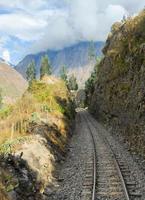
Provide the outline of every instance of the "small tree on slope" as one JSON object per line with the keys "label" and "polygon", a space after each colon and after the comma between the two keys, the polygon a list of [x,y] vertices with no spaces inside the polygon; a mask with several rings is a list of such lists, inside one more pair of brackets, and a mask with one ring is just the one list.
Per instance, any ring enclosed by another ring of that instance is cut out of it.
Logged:
{"label": "small tree on slope", "polygon": [[36,78],[36,73],[35,64],[33,60],[28,66],[27,69],[26,73],[27,77],[26,77],[30,84],[33,80],[37,79]]}
{"label": "small tree on slope", "polygon": [[67,71],[65,66],[62,66],[61,70],[60,71],[60,76],[62,80],[66,83],[67,83],[67,77],[68,79],[67,75]]}
{"label": "small tree on slope", "polygon": [[68,81],[68,89],[71,90],[78,90],[78,86],[76,77],[73,75],[72,74]]}
{"label": "small tree on slope", "polygon": [[42,57],[41,61],[40,74],[40,78],[41,80],[43,76],[46,75],[51,75],[52,73],[51,64],[50,66],[49,60],[47,55],[43,56],[45,57]]}

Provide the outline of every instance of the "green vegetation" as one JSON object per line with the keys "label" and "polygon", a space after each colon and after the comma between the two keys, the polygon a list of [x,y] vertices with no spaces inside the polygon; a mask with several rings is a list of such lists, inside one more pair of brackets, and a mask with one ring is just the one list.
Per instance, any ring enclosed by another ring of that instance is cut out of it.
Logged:
{"label": "green vegetation", "polygon": [[27,68],[26,75],[28,76],[26,77],[29,83],[30,83],[34,80],[36,79],[36,72],[35,65],[34,61],[32,61]]}
{"label": "green vegetation", "polygon": [[22,136],[24,137],[18,137],[12,140],[8,140],[2,144],[0,144],[0,154],[7,154],[12,153],[12,152],[16,145],[21,144],[27,141],[30,141],[31,139],[31,138],[27,136]]}
{"label": "green vegetation", "polygon": [[[86,83],[86,88],[87,94],[90,94],[91,103],[90,110],[95,114],[97,118],[106,122],[111,126],[114,133],[118,132],[123,135],[126,142],[131,150],[144,157],[145,157],[144,125],[143,125],[145,113],[144,89],[145,79],[145,33],[144,29],[145,23],[145,8],[139,15],[122,20],[122,23],[118,22],[113,25],[105,46],[103,50],[104,58],[100,64],[98,70],[96,77],[93,72],[90,78]],[[95,85],[95,92],[94,89],[94,83]]]}
{"label": "green vegetation", "polygon": [[85,85],[85,89],[87,93],[91,93],[92,94],[93,93],[96,80],[97,76],[97,64],[94,68],[94,70],[91,74],[90,78],[86,81]]}
{"label": "green vegetation", "polygon": [[[46,161],[47,165],[46,169],[40,168],[39,173],[39,180],[38,184],[42,184],[41,188],[46,186],[51,181],[49,177],[52,177],[55,167],[54,158],[58,155],[59,160],[61,154],[64,155],[65,149],[69,136],[69,128],[71,121],[74,117],[75,113],[74,103],[70,98],[70,94],[64,81],[56,78],[52,76],[46,76],[41,80],[35,80],[30,84],[28,89],[23,96],[14,106],[11,112],[8,113],[6,117],[0,120],[0,157],[2,158],[0,161],[4,158],[10,155],[20,170],[17,174],[21,173],[21,166],[19,165],[19,161],[23,163],[28,163],[27,166],[29,165],[28,171],[31,175],[35,171],[31,164],[31,158],[29,157],[17,159],[19,157],[15,157],[15,153],[21,156],[20,151],[24,153],[24,152],[28,150],[30,155],[35,155],[39,159],[43,153],[37,154],[37,149],[35,146],[42,147],[42,150],[50,155]],[[21,184],[16,173],[7,173],[9,172],[5,166],[1,165],[0,168],[1,172],[0,183],[0,195],[4,196],[1,191],[1,189],[5,193],[12,191],[17,187],[20,188],[16,181],[13,184],[13,180],[10,175],[13,174],[14,180],[18,180],[18,183]],[[34,148],[26,148],[25,144],[30,146],[34,146]],[[8,166],[13,169],[13,164]],[[9,177],[9,181],[6,181]],[[34,181],[37,182],[37,179]],[[39,165],[35,164],[39,167]]]}
{"label": "green vegetation", "polygon": [[[19,186],[16,181],[13,184],[13,180],[11,177],[13,176],[14,180],[18,180],[17,178],[17,174],[13,173],[9,173],[7,169],[7,164],[4,160],[8,156],[12,156],[14,160],[14,164],[9,165],[9,168],[15,166],[15,164],[21,169],[19,162],[25,163],[25,161],[30,162],[29,158],[18,159],[15,156],[15,152],[19,152],[22,147],[22,152],[26,151],[25,150],[24,144],[33,145],[35,140],[38,144],[38,146],[41,145],[44,151],[51,155],[47,160],[48,166],[51,164],[51,168],[47,166],[47,170],[42,171],[40,170],[40,179],[44,188],[45,182],[47,185],[49,180],[48,178],[52,176],[53,171],[55,167],[53,158],[54,152],[58,152],[58,155],[64,154],[65,149],[69,136],[69,126],[75,114],[74,103],[70,98],[70,94],[64,81],[56,78],[52,76],[45,76],[42,81],[35,80],[31,82],[28,89],[22,97],[12,108],[3,106],[0,112],[0,153],[1,163],[5,162],[5,166],[1,164],[0,168],[1,172],[0,181],[0,197],[4,197],[7,192],[12,191]],[[40,143],[40,139],[37,137],[38,135],[46,141],[48,141],[48,145],[46,148],[46,143]],[[34,169],[29,164],[28,172],[32,174]],[[35,155],[35,147],[29,150]],[[49,153],[51,148],[52,146],[52,154]],[[39,154],[35,156],[37,156],[39,160]],[[21,180],[17,182],[21,184]]]}
{"label": "green vegetation", "polygon": [[41,79],[46,75],[51,75],[52,73],[52,67],[51,66],[47,55],[43,56],[45,57],[42,57],[41,61],[40,74],[40,79]]}
{"label": "green vegetation", "polygon": [[3,106],[0,110],[0,118],[1,120],[7,118],[11,113],[13,109],[13,107],[11,106],[5,106],[7,105]]}
{"label": "green vegetation", "polygon": [[[46,104],[48,109],[48,111],[56,111],[62,112],[61,104],[60,106],[58,101],[57,103],[57,96],[55,96],[55,92],[59,97],[59,93],[61,93],[62,91],[62,97],[63,99],[63,90],[65,86],[64,86],[63,82],[59,82],[60,86],[56,85],[58,84],[47,85],[47,84],[40,81],[35,81],[37,82],[33,82],[31,86],[29,88],[29,92],[34,95],[35,99],[40,103],[42,104],[42,106],[46,108]],[[62,88],[59,87],[61,86]]]}
{"label": "green vegetation", "polygon": [[82,108],[84,108],[86,105],[86,91],[84,89],[80,89],[80,91],[79,89],[76,95],[76,103],[77,107]]}
{"label": "green vegetation", "polygon": [[67,72],[67,70],[65,66],[62,66],[60,73],[60,78],[62,79],[69,90],[69,91],[73,90],[74,91],[78,90],[78,86],[76,77],[75,77],[73,73],[68,79]]}
{"label": "green vegetation", "polygon": [[[133,66],[132,67],[130,63],[134,60],[131,59],[135,59],[138,64],[138,66],[140,66],[145,63],[144,53],[145,47],[144,49],[145,44],[144,41],[145,37],[144,28],[143,29],[145,22],[145,11],[143,10],[138,16],[130,18],[126,20],[125,19],[125,23],[117,22],[112,26],[111,33],[111,37],[108,38],[108,42],[105,47],[103,51],[107,57],[111,60],[112,66],[112,70],[110,70],[110,74],[107,78],[108,81],[114,80],[119,77],[123,76],[130,70],[135,70]],[[109,46],[110,42],[114,37],[114,41],[111,46],[110,48]]]}
{"label": "green vegetation", "polygon": [[89,78],[85,83],[85,87],[86,97],[86,103],[88,104],[89,99],[90,95],[91,97],[94,91],[96,80],[97,80],[98,70],[100,66],[100,63],[102,58],[97,58],[97,62],[92,73],[91,74]]}
{"label": "green vegetation", "polygon": [[62,66],[62,67],[60,71],[60,76],[62,80],[66,83],[67,83],[67,79],[68,79],[67,75],[67,71],[66,66]]}
{"label": "green vegetation", "polygon": [[[74,115],[74,106],[72,100],[69,98],[68,97],[67,88],[64,82],[63,81],[59,81],[55,84],[49,85],[40,81],[35,81],[37,82],[33,82],[29,88],[29,92],[34,95],[34,96],[39,103],[41,103],[41,111],[51,113],[60,113],[65,115],[69,118],[71,119]],[[36,117],[36,112],[35,115]]]}
{"label": "green vegetation", "polygon": [[119,31],[120,28],[122,24],[121,22],[116,22],[112,25],[111,30],[112,35],[113,34],[118,31]]}
{"label": "green vegetation", "polygon": [[94,43],[93,40],[90,44],[90,46],[88,50],[88,56],[89,60],[94,60],[96,56]]}
{"label": "green vegetation", "polygon": [[97,78],[97,74],[96,65],[94,69],[94,70],[91,74],[90,78],[85,82],[85,88],[86,96],[86,100],[85,104],[88,105],[89,103],[90,98],[92,95],[94,91],[96,79]]}
{"label": "green vegetation", "polygon": [[[72,119],[73,116],[74,118],[74,106],[73,102],[69,97],[69,92],[65,83],[61,80],[55,78],[55,77],[51,76],[47,76],[43,81],[34,80],[29,86],[28,91],[23,95],[22,99],[17,102],[17,104],[12,107],[11,106],[3,107],[0,111],[0,117],[2,124],[0,127],[0,132],[3,134],[0,134],[0,143],[4,143],[7,139],[14,139],[18,137],[27,135],[27,130],[29,126],[30,123],[41,123],[42,118],[43,119],[48,120],[48,115],[54,116],[58,116],[61,118]],[[55,123],[57,124],[57,120]]]}
{"label": "green vegetation", "polygon": [[71,75],[68,81],[68,84],[67,85],[69,90],[78,90],[78,86],[76,77],[73,75],[75,74]]}

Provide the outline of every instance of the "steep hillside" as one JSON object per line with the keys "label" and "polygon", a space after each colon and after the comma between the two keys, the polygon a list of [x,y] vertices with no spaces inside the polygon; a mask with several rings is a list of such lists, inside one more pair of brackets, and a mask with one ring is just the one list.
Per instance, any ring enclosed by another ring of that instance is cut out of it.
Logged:
{"label": "steep hillside", "polygon": [[99,66],[96,85],[95,86],[95,90],[91,102],[91,109],[94,114],[98,118],[107,122],[112,126],[115,133],[122,133],[131,149],[135,150],[138,153],[145,156],[145,113],[145,46],[145,33],[144,29],[145,25],[145,10],[143,10],[138,16],[131,18],[126,21],[122,23],[118,23],[114,24],[108,38],[103,52],[105,56],[101,62]]}
{"label": "steep hillside", "polygon": [[29,196],[32,199],[44,199],[43,192],[50,200],[49,193],[53,185],[55,185],[55,173],[56,167],[64,158],[67,144],[70,137],[70,127],[75,113],[73,103],[70,97],[69,91],[67,89],[64,82],[52,76],[48,77],[46,76],[40,81],[34,81],[22,97],[13,108],[10,114],[4,118],[0,118],[0,140],[0,170],[1,174],[0,179],[0,199],[28,199]]}
{"label": "steep hillside", "polygon": [[15,100],[19,98],[23,94],[27,87],[27,83],[25,79],[23,78],[21,74],[20,74],[13,68],[9,65],[4,62],[0,61],[0,89],[2,89],[2,93],[4,102],[7,103],[11,103],[15,102]]}
{"label": "steep hillside", "polygon": [[15,67],[13,64],[7,61],[1,57],[0,58],[0,62],[3,63],[4,63],[12,67]]}
{"label": "steep hillside", "polygon": [[[77,68],[88,66],[92,69],[92,65],[90,63],[89,54],[92,53],[92,52],[89,51],[93,51],[93,53],[96,57],[101,55],[101,51],[103,47],[104,43],[102,42],[97,42],[93,44],[93,47],[91,42],[82,42],[73,46],[65,48],[61,50],[57,51],[53,51],[47,50],[49,51],[39,53],[34,55],[29,55],[24,58],[16,67],[16,70],[21,73],[25,78],[26,76],[26,70],[29,63],[33,60],[35,61],[36,65],[37,75],[39,76],[40,67],[41,57],[47,54],[50,60],[52,67],[53,65],[53,70],[55,74],[58,74],[60,70],[60,69],[64,64],[69,70],[70,72],[73,68],[73,70],[77,70]],[[93,65],[95,63],[95,59],[94,61]]]}

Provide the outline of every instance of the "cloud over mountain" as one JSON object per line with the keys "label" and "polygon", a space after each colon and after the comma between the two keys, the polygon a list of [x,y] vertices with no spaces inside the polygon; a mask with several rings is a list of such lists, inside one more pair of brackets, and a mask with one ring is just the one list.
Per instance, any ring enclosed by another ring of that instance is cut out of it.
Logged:
{"label": "cloud over mountain", "polygon": [[[117,0],[101,0],[60,0],[13,0],[15,1],[7,0],[0,0],[0,47],[1,53],[4,49],[8,49],[14,58],[25,55],[28,50],[33,53],[44,50],[49,49],[59,49],[70,45],[75,43],[79,41],[86,41],[91,40],[96,41],[105,39],[110,29],[110,26],[116,21],[121,20],[123,16],[129,13],[133,14],[137,12],[145,6],[145,0],[140,1],[136,0]],[[17,46],[17,50],[16,48],[15,52],[12,46]],[[21,50],[21,54],[19,55],[20,50]]]}

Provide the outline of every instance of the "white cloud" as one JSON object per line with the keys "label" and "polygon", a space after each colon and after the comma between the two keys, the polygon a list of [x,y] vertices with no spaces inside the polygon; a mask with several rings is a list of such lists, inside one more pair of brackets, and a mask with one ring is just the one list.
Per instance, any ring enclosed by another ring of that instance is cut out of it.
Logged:
{"label": "white cloud", "polygon": [[86,1],[84,4],[84,0],[74,0],[72,4],[72,13],[71,18],[74,28],[75,26],[76,32],[79,32],[82,39],[85,40],[104,40],[109,30],[111,25],[116,21],[120,21],[122,19],[123,15],[127,13],[127,12],[122,6],[118,5],[108,5],[105,9],[101,10],[99,8],[96,0],[91,0],[92,3],[90,5],[90,1]]}
{"label": "white cloud", "polygon": [[33,10],[37,10],[38,8],[38,10],[43,7],[45,7],[50,0],[46,1],[48,0],[12,0],[14,1],[10,0],[0,0],[0,7],[5,7],[14,9],[18,9],[16,8],[25,10],[29,11],[28,10],[33,12]]}
{"label": "white cloud", "polygon": [[33,45],[31,51],[36,52],[50,48],[51,49],[58,49],[72,44],[78,41],[86,41],[91,40],[95,41],[99,40],[100,41],[105,40],[106,37],[109,31],[112,24],[117,21],[120,21],[127,12],[123,6],[119,5],[115,5],[111,4],[102,9],[99,6],[96,0],[91,0],[87,1],[81,0],[72,0],[70,3],[69,11],[64,14],[57,12],[55,16],[48,17],[47,22],[47,27],[44,32],[43,38],[41,39]]}
{"label": "white cloud", "polygon": [[10,54],[8,50],[4,50],[2,54],[2,57],[5,61],[10,62]]}
{"label": "white cloud", "polygon": [[45,28],[47,24],[45,20],[33,17],[33,16],[21,13],[13,13],[11,14],[6,14],[0,15],[0,32],[8,35],[12,35],[21,39],[26,40],[34,40],[39,38],[40,36],[41,38],[41,30]]}
{"label": "white cloud", "polygon": [[[27,52],[36,52],[48,49],[52,49],[63,48],[64,46],[68,46],[78,41],[87,40],[105,40],[107,35],[110,30],[111,25],[115,22],[121,20],[124,14],[129,13],[133,14],[138,12],[139,10],[143,8],[145,4],[145,0],[140,1],[136,0],[93,0],[30,0],[0,0],[0,9],[6,9],[10,12],[4,14],[0,14],[0,34],[7,36],[11,35],[16,37],[23,41],[33,42],[33,44]],[[0,50],[2,45],[0,40]],[[24,47],[22,45],[22,50]]]}

